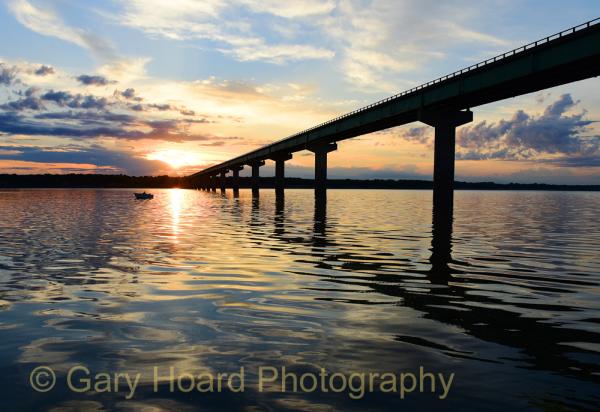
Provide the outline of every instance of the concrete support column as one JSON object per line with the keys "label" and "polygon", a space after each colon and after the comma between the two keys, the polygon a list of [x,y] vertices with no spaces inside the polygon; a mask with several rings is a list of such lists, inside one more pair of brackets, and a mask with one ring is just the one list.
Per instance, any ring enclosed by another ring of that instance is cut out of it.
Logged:
{"label": "concrete support column", "polygon": [[245,166],[236,166],[231,169],[233,174],[232,179],[232,186],[234,197],[240,196],[239,195],[239,188],[240,184],[239,179],[239,173],[243,168]]}
{"label": "concrete support column", "polygon": [[217,186],[217,179],[216,175],[214,176],[210,176],[210,181],[211,181],[210,185],[211,191],[216,192]]}
{"label": "concrete support column", "polygon": [[221,193],[224,194],[226,191],[226,176],[227,170],[224,170],[220,172],[220,178],[219,180]]}
{"label": "concrete support column", "polygon": [[321,195],[326,193],[327,185],[327,154],[332,151],[337,150],[337,143],[329,143],[327,144],[321,144],[307,147],[308,150],[314,153],[315,157],[315,194]]}
{"label": "concrete support column", "polygon": [[457,111],[450,111],[421,113],[419,120],[435,128],[434,157],[433,196],[433,200],[434,208],[440,213],[445,214],[452,211],[453,207],[453,197],[455,166],[455,137],[456,127],[473,121],[473,113],[470,111]]}
{"label": "concrete support column", "polygon": [[265,162],[263,161],[256,161],[249,163],[252,169],[252,175],[251,182],[252,192],[253,196],[258,196],[259,194],[260,182],[260,175],[259,168],[265,164]]}
{"label": "concrete support column", "polygon": [[288,153],[282,153],[272,156],[271,160],[275,161],[275,188],[276,196],[283,195],[285,187],[285,161],[292,159],[292,154]]}

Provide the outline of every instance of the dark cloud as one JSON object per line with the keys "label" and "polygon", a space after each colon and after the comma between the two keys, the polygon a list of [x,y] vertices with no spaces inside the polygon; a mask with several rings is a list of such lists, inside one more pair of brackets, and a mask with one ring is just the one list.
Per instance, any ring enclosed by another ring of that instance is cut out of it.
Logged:
{"label": "dark cloud", "polygon": [[[196,115],[195,111],[188,109],[184,107],[175,106],[170,104],[144,104],[139,103],[135,104],[129,104],[128,107],[129,109],[140,112],[147,111],[157,110],[158,111],[176,111],[185,116],[194,116]],[[208,123],[208,120],[203,119],[199,122],[204,123]],[[135,100],[139,101],[143,100],[140,98],[134,98]],[[122,95],[126,92],[122,92],[121,95]],[[193,122],[198,122],[197,120]]]}
{"label": "dark cloud", "polygon": [[[190,121],[168,120],[143,121],[129,116],[121,118],[119,114],[107,113],[79,112],[49,113],[40,115],[33,119],[27,118],[15,112],[0,113],[0,132],[11,134],[35,136],[54,136],[78,139],[108,137],[130,140],[150,139],[176,142],[191,141],[213,141],[216,137],[208,135],[189,134],[186,129],[190,125]],[[42,122],[49,119],[54,120],[67,120],[67,122]],[[145,132],[141,129],[150,129]]]}
{"label": "dark cloud", "polygon": [[413,127],[407,130],[403,130],[399,136],[404,139],[408,141],[412,141],[424,144],[430,143],[431,139],[431,135],[428,130],[428,126],[423,126],[419,127]]}
{"label": "dark cloud", "polygon": [[[64,90],[29,88],[16,77],[17,70],[0,63],[2,84],[21,85],[4,96],[17,96],[15,100],[0,102],[0,134],[26,136],[53,136],[71,139],[91,139],[108,137],[129,140],[154,139],[174,142],[195,141],[213,144],[233,138],[194,133],[190,131],[192,125],[210,122],[205,118],[196,117],[194,112],[185,108],[167,103],[141,103],[144,99],[136,94],[135,88],[128,88],[123,91],[115,90],[112,96],[105,97],[92,92],[85,94]],[[111,83],[102,76],[81,75],[77,78],[81,83],[99,85]],[[174,119],[154,119],[149,115],[137,115],[136,111],[145,112],[177,112],[180,116]],[[42,75],[53,72],[52,66],[44,65],[28,72]]]}
{"label": "dark cloud", "polygon": [[88,95],[82,96],[83,95],[78,95],[68,103],[68,107],[72,108],[95,109],[105,109],[109,104],[108,100],[104,97],[97,97],[92,95]]}
{"label": "dark cloud", "polygon": [[13,112],[0,113],[0,131],[11,134],[46,136],[56,136],[76,138],[85,138],[109,136],[124,138],[139,138],[141,132],[135,131],[131,133],[131,137],[127,131],[120,127],[102,126],[90,127],[67,124],[42,123],[33,121]]}
{"label": "dark cloud", "polygon": [[4,85],[7,86],[11,85],[16,78],[17,69],[13,66],[14,67],[9,67],[2,63],[0,63],[0,85]]}
{"label": "dark cloud", "polygon": [[99,97],[92,95],[71,94],[70,92],[50,90],[42,95],[40,99],[47,101],[51,101],[60,106],[72,108],[95,109],[105,109],[109,104],[108,98],[103,97]]}
{"label": "dark cloud", "polygon": [[76,78],[80,83],[86,85],[103,86],[107,85],[111,82],[106,78],[102,76],[96,75],[81,75]]}
{"label": "dark cloud", "polygon": [[[600,136],[587,136],[588,126],[594,122],[585,118],[586,110],[568,116],[566,112],[579,104],[568,94],[564,94],[547,106],[540,116],[531,115],[520,109],[509,119],[491,123],[484,121],[460,128],[457,133],[458,150],[455,157],[459,160],[476,160],[493,159],[516,160],[532,160],[563,166],[590,166],[598,163],[592,160],[600,156]],[[432,144],[432,136],[427,127],[415,127],[400,132],[399,136],[405,140],[428,144]],[[548,155],[561,156],[548,161]]]}
{"label": "dark cloud", "polygon": [[39,90],[33,87],[31,87],[25,90],[16,92],[19,95],[23,97],[14,101],[10,101],[0,105],[0,109],[11,111],[15,111],[32,110],[37,111],[42,110],[45,108],[42,102],[36,95]]}
{"label": "dark cloud", "polygon": [[62,106],[72,99],[73,99],[73,95],[69,92],[49,90],[49,91],[45,93],[40,97],[44,100],[48,101],[52,101]]}
{"label": "dark cloud", "polygon": [[39,91],[39,89],[35,87],[29,87],[29,88],[19,94],[29,97],[34,95],[38,93]]}
{"label": "dark cloud", "polygon": [[[122,171],[131,175],[148,175],[156,173],[165,167],[164,163],[139,157],[133,154],[114,150],[110,150],[98,145],[87,146],[71,145],[52,147],[8,146],[0,146],[0,159],[6,159],[44,163],[48,163],[61,164],[59,163],[91,164],[100,167],[111,167],[118,171]],[[11,151],[16,151],[19,153],[7,154],[1,154],[2,150]]]}
{"label": "dark cloud", "polygon": [[135,94],[135,89],[131,88],[127,88],[125,91],[121,92],[121,95],[126,98],[129,99],[133,99],[136,97]]}
{"label": "dark cloud", "polygon": [[36,75],[41,76],[45,76],[50,74],[54,74],[55,72],[54,68],[50,66],[44,65],[43,65],[34,71],[35,76]]}
{"label": "dark cloud", "polygon": [[28,96],[15,101],[8,102],[4,104],[0,105],[0,108],[4,110],[17,111],[29,110],[33,110],[38,111],[44,109],[44,107],[40,99],[34,96]]}
{"label": "dark cloud", "polygon": [[84,121],[88,123],[93,122],[119,122],[125,124],[135,124],[137,120],[134,116],[124,114],[108,112],[78,111],[68,110],[70,111],[56,112],[50,112],[38,114],[33,117],[36,119],[71,120],[75,120]]}
{"label": "dark cloud", "polygon": [[546,159],[542,160],[542,163],[550,164],[562,167],[600,167],[600,152],[599,154],[590,156],[581,155],[579,156],[569,156],[571,157],[564,156],[559,158],[551,159]]}
{"label": "dark cloud", "polygon": [[146,107],[158,110],[159,111],[164,111],[173,110],[177,110],[172,105],[168,104],[147,104]]}
{"label": "dark cloud", "polygon": [[545,161],[543,155],[562,155],[563,159],[552,161],[557,165],[568,165],[573,166],[591,163],[587,161],[583,162],[581,160],[600,155],[600,136],[586,136],[587,128],[593,121],[585,119],[586,111],[570,115],[564,114],[577,104],[569,94],[563,94],[559,99],[547,106],[542,115],[536,116],[528,114],[522,110],[517,111],[511,119],[489,124],[485,121],[472,125],[466,126],[460,129],[457,136],[457,143],[460,149],[456,158],[464,160],[501,159],[520,160],[524,159]]}

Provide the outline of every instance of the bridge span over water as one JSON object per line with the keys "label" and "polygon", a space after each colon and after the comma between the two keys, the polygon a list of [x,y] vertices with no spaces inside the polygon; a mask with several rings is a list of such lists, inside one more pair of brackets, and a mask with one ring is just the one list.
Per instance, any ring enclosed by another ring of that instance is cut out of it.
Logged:
{"label": "bridge span over water", "polygon": [[284,170],[285,161],[290,160],[295,152],[309,150],[315,154],[315,194],[324,194],[327,187],[327,154],[336,149],[338,141],[417,121],[435,127],[434,158],[434,207],[444,208],[452,206],[455,156],[455,128],[473,120],[472,108],[489,103],[600,75],[600,17],[588,22],[526,45],[361,108],[250,152],[213,166],[189,176],[192,187],[208,190],[216,190],[219,185],[222,191],[226,191],[226,173],[232,171],[232,187],[235,194],[239,189],[239,171],[249,165],[252,170],[252,189],[254,194],[258,194],[260,183],[259,169],[268,159],[275,162],[276,192],[282,194],[285,185]]}

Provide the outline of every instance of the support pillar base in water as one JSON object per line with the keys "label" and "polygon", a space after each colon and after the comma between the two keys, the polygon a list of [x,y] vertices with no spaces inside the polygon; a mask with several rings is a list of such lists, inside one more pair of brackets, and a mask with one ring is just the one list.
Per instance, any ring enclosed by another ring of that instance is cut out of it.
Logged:
{"label": "support pillar base in water", "polygon": [[226,192],[226,176],[227,170],[224,170],[220,172],[220,189],[223,194]]}
{"label": "support pillar base in water", "polygon": [[288,153],[283,153],[271,157],[271,160],[275,161],[275,190],[277,196],[283,194],[285,186],[285,161],[292,159],[292,154]]}
{"label": "support pillar base in water", "polygon": [[252,192],[253,196],[258,196],[259,192],[260,184],[260,173],[259,168],[265,164],[265,162],[261,160],[262,161],[257,161],[249,163],[252,169],[252,175],[251,182]]}
{"label": "support pillar base in water", "polygon": [[234,195],[235,196],[239,195],[239,190],[240,184],[239,177],[239,173],[243,168],[245,166],[236,166],[231,169],[233,174],[232,179],[232,187]]}
{"label": "support pillar base in water", "polygon": [[454,110],[449,111],[427,112],[420,113],[419,120],[435,128],[434,159],[433,194],[433,199],[434,207],[442,214],[444,209],[450,211],[453,209],[453,197],[455,166],[455,137],[456,127],[473,121],[473,113],[469,110],[466,111]]}
{"label": "support pillar base in water", "polygon": [[315,177],[314,186],[316,194],[321,195],[326,192],[327,186],[327,157],[328,153],[337,149],[337,143],[327,143],[307,147],[308,150],[314,153],[315,157]]}

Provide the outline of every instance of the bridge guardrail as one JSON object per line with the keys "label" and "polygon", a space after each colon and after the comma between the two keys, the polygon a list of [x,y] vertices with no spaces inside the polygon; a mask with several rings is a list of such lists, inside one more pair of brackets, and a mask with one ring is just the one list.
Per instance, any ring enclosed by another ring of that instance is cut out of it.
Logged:
{"label": "bridge guardrail", "polygon": [[[380,100],[319,124],[268,144],[267,146],[260,148],[231,159],[223,163],[229,163],[238,161],[259,150],[268,148],[270,146],[307,133],[332,123],[351,116],[390,101],[416,92],[433,85],[491,64],[516,55],[547,43],[600,23],[600,17],[594,19],[546,37],[477,63],[449,74],[440,77],[412,88]],[[216,165],[199,172],[199,173],[220,167]]]}

